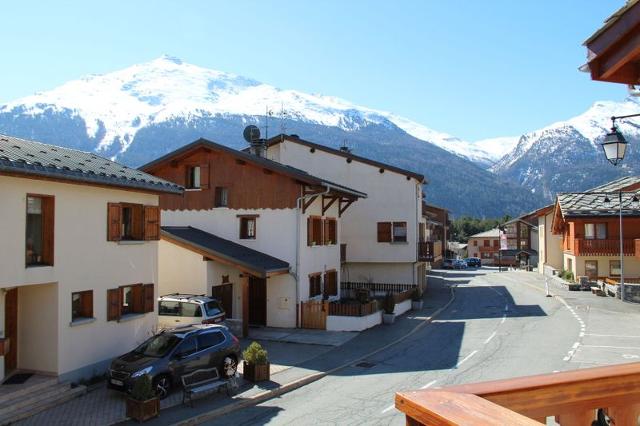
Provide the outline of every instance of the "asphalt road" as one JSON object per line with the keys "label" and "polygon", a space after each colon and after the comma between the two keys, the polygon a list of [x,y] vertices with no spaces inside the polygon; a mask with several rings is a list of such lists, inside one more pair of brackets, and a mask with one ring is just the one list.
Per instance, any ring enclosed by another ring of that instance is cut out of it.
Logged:
{"label": "asphalt road", "polygon": [[206,424],[214,425],[295,424],[390,424],[404,425],[404,416],[393,407],[394,393],[401,390],[439,387],[449,385],[568,370],[591,366],[640,361],[640,307],[582,292],[567,292],[551,284],[551,293],[557,297],[545,297],[544,279],[536,273],[512,272],[497,273],[493,270],[451,271],[445,273],[444,285],[456,285],[456,299],[434,322],[395,346],[309,385],[259,405],[236,412]]}

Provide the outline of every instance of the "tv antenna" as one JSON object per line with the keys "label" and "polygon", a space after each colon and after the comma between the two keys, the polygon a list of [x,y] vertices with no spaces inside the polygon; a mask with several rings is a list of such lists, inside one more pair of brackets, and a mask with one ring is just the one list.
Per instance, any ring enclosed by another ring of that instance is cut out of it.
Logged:
{"label": "tv antenna", "polygon": [[273,116],[273,111],[268,108],[270,107],[266,106],[265,107],[265,139],[269,139],[268,138],[269,117]]}
{"label": "tv antenna", "polygon": [[286,134],[286,125],[285,121],[288,116],[288,114],[286,110],[284,109],[284,105],[282,102],[281,104],[280,118],[281,122],[280,125],[282,134]]}

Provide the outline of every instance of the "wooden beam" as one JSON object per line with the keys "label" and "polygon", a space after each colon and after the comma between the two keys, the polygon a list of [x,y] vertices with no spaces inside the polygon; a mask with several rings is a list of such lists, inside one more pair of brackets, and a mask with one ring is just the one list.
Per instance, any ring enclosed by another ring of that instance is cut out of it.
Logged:
{"label": "wooden beam", "polygon": [[317,196],[314,196],[304,201],[303,204],[302,212],[305,213],[307,209],[317,198]]}
{"label": "wooden beam", "polygon": [[342,215],[346,210],[355,200],[356,199],[347,199],[341,198],[339,204],[339,217],[343,216]]}
{"label": "wooden beam", "polygon": [[242,337],[248,337],[249,331],[249,308],[250,310],[249,301],[249,278],[247,274],[242,274],[240,279],[241,289],[242,321]]}
{"label": "wooden beam", "polygon": [[[339,198],[334,196],[332,197],[328,197],[323,195],[322,198],[322,215],[324,215],[329,208],[335,203],[335,201],[339,199]],[[329,203],[325,205],[325,202],[328,198],[329,202]]]}

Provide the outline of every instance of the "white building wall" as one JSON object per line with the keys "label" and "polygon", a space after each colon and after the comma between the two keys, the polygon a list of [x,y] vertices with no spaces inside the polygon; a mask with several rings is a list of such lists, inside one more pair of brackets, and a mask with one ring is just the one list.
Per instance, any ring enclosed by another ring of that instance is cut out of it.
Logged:
{"label": "white building wall", "polygon": [[158,256],[159,264],[158,287],[158,295],[164,295],[173,293],[196,294],[210,294],[210,289],[207,289],[207,262],[203,261],[203,256],[161,239],[159,243]]}
{"label": "white building wall", "polygon": [[[127,202],[148,205],[158,205],[158,196],[130,191],[12,177],[0,176],[0,234],[2,238],[0,245],[0,288],[31,285],[57,283],[57,302],[47,304],[41,308],[55,310],[58,340],[56,373],[68,377],[81,374],[102,373],[107,362],[112,358],[130,350],[153,332],[157,321],[157,312],[146,314],[126,322],[106,322],[106,290],[133,283],[157,283],[157,242],[153,241],[125,244],[107,241],[107,202]],[[54,244],[54,266],[25,267],[26,194],[50,195],[55,197]],[[94,322],[71,327],[71,292],[93,289]],[[35,292],[25,291],[25,297],[38,297]],[[48,311],[47,319],[55,315]],[[38,353],[41,358],[48,353]],[[19,331],[21,326],[19,313]]]}
{"label": "white building wall", "polygon": [[544,266],[546,265],[558,270],[562,269],[564,263],[563,259],[562,240],[562,235],[553,235],[551,227],[552,229],[553,211],[547,214],[538,218],[538,240],[539,264],[538,269],[540,273],[544,273]]}

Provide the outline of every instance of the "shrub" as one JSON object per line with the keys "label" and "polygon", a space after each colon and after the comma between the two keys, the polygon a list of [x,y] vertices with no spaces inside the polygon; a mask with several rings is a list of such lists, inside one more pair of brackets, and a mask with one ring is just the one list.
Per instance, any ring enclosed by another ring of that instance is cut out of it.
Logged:
{"label": "shrub", "polygon": [[421,301],[423,296],[423,291],[420,285],[418,285],[418,286],[414,288],[414,290],[412,294],[412,300],[415,301]]}
{"label": "shrub", "polygon": [[393,293],[389,292],[388,292],[385,297],[383,301],[383,310],[384,310],[386,314],[393,314],[395,309],[395,299]]}
{"label": "shrub", "polygon": [[135,381],[131,393],[132,398],[138,401],[146,401],[156,397],[153,387],[151,379],[149,375],[145,374]]}
{"label": "shrub", "polygon": [[264,365],[268,363],[268,353],[259,343],[254,341],[243,351],[243,358],[248,364],[257,365]]}
{"label": "shrub", "polygon": [[370,301],[369,294],[369,290],[367,289],[356,289],[355,292],[355,297],[358,301],[361,304],[365,304],[369,302]]}

